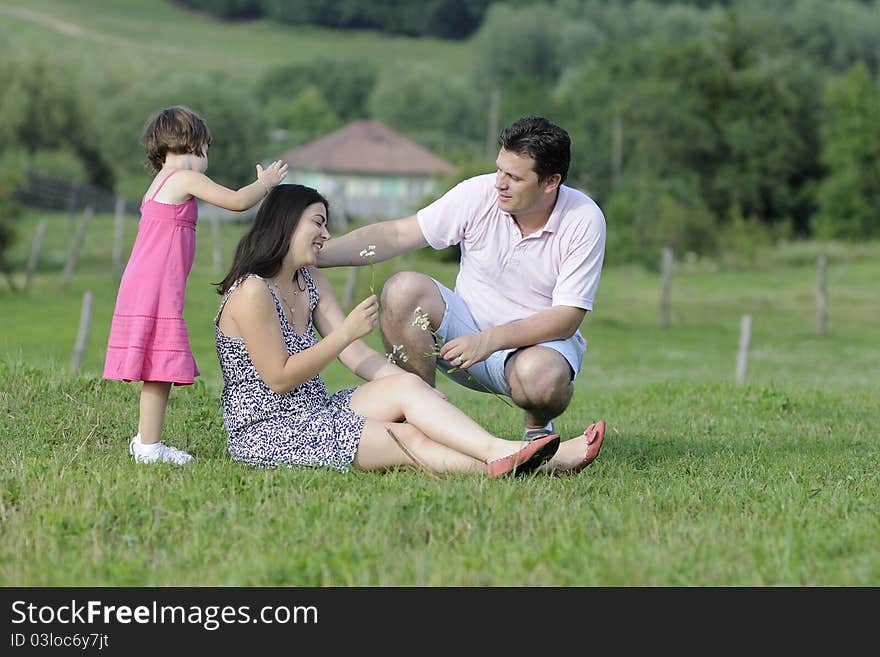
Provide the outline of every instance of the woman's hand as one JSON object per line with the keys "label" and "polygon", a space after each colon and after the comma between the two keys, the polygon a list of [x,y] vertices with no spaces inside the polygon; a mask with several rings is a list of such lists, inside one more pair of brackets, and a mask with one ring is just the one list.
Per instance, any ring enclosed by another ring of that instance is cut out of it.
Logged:
{"label": "woman's hand", "polygon": [[379,308],[378,300],[376,295],[370,295],[353,309],[345,319],[343,323],[343,329],[350,342],[356,340],[365,336],[371,332],[378,322]]}

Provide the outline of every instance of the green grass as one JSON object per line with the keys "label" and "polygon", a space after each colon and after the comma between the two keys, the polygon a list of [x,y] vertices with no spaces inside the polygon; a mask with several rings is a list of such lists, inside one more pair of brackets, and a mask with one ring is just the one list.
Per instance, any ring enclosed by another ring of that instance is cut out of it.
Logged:
{"label": "green grass", "polygon": [[189,72],[221,73],[225,79],[249,79],[272,67],[322,58],[365,60],[381,66],[395,61],[426,62],[453,74],[470,66],[470,47],[466,43],[420,38],[393,37],[370,31],[338,31],[316,28],[287,26],[269,21],[223,22],[167,2],[147,2],[140,0],[4,0],[0,13],[0,38],[14,49],[34,50],[46,43],[47,53],[69,62],[79,62],[83,70],[101,71],[109,67],[126,67],[149,78],[176,73],[183,62]]}
{"label": "green grass", "polygon": [[[722,271],[708,263],[679,267],[674,274],[672,326],[657,328],[659,275],[634,268],[606,269],[594,313],[582,327],[590,345],[573,403],[557,424],[563,435],[573,435],[599,416],[608,420],[610,430],[600,459],[577,478],[491,481],[463,475],[444,475],[438,482],[412,470],[375,474],[314,469],[255,470],[228,459],[219,404],[220,383],[210,321],[216,309],[208,225],[199,228],[197,261],[189,282],[186,314],[202,378],[194,386],[173,389],[166,434],[198,457],[189,468],[135,466],[124,450],[136,420],[137,386],[99,379],[116,287],[109,262],[110,216],[95,216],[73,284],[65,292],[58,285],[73,226],[62,214],[53,218],[39,275],[28,293],[0,290],[0,583],[6,585],[840,585],[880,585],[880,436],[880,355],[877,281],[880,276],[880,245],[794,244],[767,252],[752,271]],[[451,399],[497,434],[512,437],[521,431],[521,416],[490,397],[442,383]],[[85,289],[95,293],[94,323],[80,375],[67,371]],[[814,329],[815,254],[828,253],[829,335],[819,338]],[[452,284],[455,268],[414,253],[406,259],[377,265],[377,284],[398,267],[417,268]],[[732,382],[741,314],[753,314],[752,354],[745,386]],[[325,376],[331,390],[356,384],[356,378],[336,364]],[[242,227],[223,227],[227,260]],[[23,238],[12,257],[24,263],[29,245]],[[38,217],[29,215],[19,227],[29,237]],[[345,271],[328,271],[340,291]],[[359,278],[359,295],[366,294],[368,269]],[[133,239],[134,221],[128,220],[127,244]]]}

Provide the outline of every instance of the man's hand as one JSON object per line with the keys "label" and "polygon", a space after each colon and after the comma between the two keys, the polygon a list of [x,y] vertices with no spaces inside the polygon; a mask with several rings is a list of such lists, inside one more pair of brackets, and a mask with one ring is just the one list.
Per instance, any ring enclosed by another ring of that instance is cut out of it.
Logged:
{"label": "man's hand", "polygon": [[484,360],[496,350],[492,344],[486,331],[458,337],[445,343],[441,348],[440,352],[443,359],[450,362],[452,366],[465,369]]}

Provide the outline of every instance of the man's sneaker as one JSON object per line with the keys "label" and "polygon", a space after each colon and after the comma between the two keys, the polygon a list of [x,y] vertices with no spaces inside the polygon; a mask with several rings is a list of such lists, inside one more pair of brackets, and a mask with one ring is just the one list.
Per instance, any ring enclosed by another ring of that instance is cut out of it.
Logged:
{"label": "man's sneaker", "polygon": [[543,436],[551,434],[556,434],[555,428],[552,419],[546,426],[542,427],[532,428],[526,427],[524,431],[524,436],[523,440],[530,441]]}
{"label": "man's sneaker", "polygon": [[163,463],[168,462],[180,465],[187,463],[193,459],[192,455],[185,452],[172,446],[166,445],[161,442],[157,443],[155,447],[149,450],[143,450],[139,435],[136,435],[131,441],[129,447],[129,451],[137,463]]}

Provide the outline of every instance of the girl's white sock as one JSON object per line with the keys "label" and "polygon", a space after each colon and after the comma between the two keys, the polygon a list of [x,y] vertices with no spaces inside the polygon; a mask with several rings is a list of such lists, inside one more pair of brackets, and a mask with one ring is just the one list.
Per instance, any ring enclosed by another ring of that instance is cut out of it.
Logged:
{"label": "girl's white sock", "polygon": [[156,443],[150,444],[145,444],[142,442],[140,432],[135,437],[135,442],[138,448],[138,451],[142,454],[148,454],[158,449],[161,444],[161,441]]}

